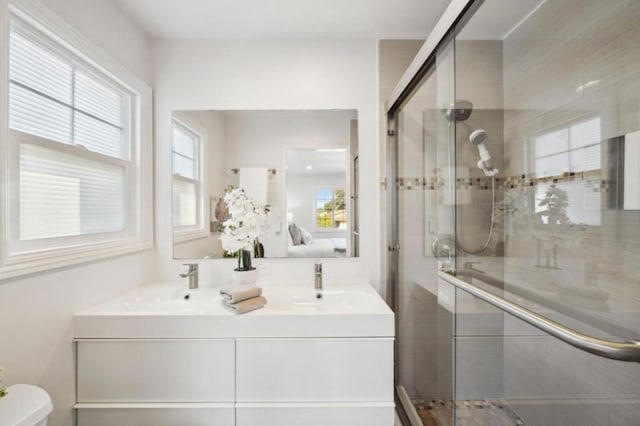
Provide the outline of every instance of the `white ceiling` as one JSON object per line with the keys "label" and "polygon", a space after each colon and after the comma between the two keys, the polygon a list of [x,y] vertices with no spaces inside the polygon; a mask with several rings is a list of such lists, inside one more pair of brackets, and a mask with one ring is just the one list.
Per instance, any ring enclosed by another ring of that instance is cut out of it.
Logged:
{"label": "white ceiling", "polygon": [[132,19],[153,38],[168,39],[193,39],[216,38],[222,39],[279,38],[426,38],[448,4],[450,0],[115,0]]}
{"label": "white ceiling", "polygon": [[303,149],[289,148],[286,154],[286,171],[288,175],[305,175],[328,174],[346,174],[346,161],[347,159],[346,148],[341,150],[335,149]]}

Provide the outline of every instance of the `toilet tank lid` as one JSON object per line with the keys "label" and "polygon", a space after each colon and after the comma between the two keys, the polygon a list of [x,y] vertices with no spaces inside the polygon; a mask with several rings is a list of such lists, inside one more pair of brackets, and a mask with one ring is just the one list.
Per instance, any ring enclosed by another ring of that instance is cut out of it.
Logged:
{"label": "toilet tank lid", "polygon": [[23,426],[35,424],[47,418],[53,408],[53,404],[47,392],[40,388],[35,386],[22,384],[17,384],[8,387],[6,396],[0,399],[0,426]]}

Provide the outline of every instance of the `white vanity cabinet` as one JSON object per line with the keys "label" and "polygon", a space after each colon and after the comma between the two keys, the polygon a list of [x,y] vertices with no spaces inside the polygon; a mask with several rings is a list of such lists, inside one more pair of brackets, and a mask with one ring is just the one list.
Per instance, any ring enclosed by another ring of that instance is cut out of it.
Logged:
{"label": "white vanity cabinet", "polygon": [[121,339],[77,340],[77,417],[79,426],[95,426],[119,424],[136,425],[156,425],[267,426],[330,425],[335,426],[359,424],[389,426],[393,425],[393,338],[263,338],[243,339]]}
{"label": "white vanity cabinet", "polygon": [[370,286],[353,286],[329,293],[319,302],[314,295],[300,307],[295,304],[301,291],[297,288],[265,289],[268,304],[263,309],[244,315],[234,316],[221,307],[218,292],[210,291],[196,294],[187,301],[175,297],[176,289],[158,287],[137,289],[132,293],[76,315],[74,321],[77,376],[76,426],[185,426],[354,426],[392,426],[394,422],[393,384],[393,350],[394,328],[393,314]]}

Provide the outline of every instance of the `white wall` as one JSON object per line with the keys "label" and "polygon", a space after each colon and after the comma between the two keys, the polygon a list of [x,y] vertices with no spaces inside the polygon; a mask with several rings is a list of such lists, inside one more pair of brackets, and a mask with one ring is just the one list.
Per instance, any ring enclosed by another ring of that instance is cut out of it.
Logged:
{"label": "white wall", "polygon": [[[75,401],[75,381],[72,345],[72,319],[74,313],[112,297],[128,289],[148,281],[153,256],[148,252],[16,279],[0,281],[0,366],[6,370],[1,374],[2,384],[27,383],[39,385],[50,393],[55,406],[49,425],[54,426],[70,426],[72,421],[72,406]],[[118,61],[146,82],[150,82],[150,66],[148,60],[148,41],[145,35],[139,30],[108,0],[48,0],[44,2],[65,20],[80,31],[92,42],[108,52]],[[6,12],[7,0],[0,0],[1,9]]]}
{"label": "white wall", "polygon": [[288,176],[287,183],[287,199],[288,211],[293,214],[293,222],[305,229],[312,234],[313,238],[347,238],[347,230],[314,230],[315,212],[315,189],[324,188],[345,188],[346,176],[343,172],[342,174],[322,174],[296,175]]}
{"label": "white wall", "polygon": [[151,85],[152,75],[150,56],[150,40],[140,28],[110,0],[15,0],[16,4],[27,3],[42,4],[56,14],[95,45],[103,49],[115,60],[134,74]]}
{"label": "white wall", "polygon": [[[259,40],[181,41],[161,40],[153,43],[155,104],[156,166],[156,233],[158,264],[156,275],[157,279],[174,279],[180,269],[180,261],[171,261],[171,246],[170,171],[170,119],[172,110],[212,109],[216,110],[245,109],[358,109],[361,175],[361,258],[325,260],[325,281],[358,279],[370,281],[375,287],[380,288],[379,263],[379,204],[378,173],[377,56],[375,40]],[[269,259],[270,274],[262,279],[312,282],[313,260]],[[202,265],[201,279],[218,284],[230,282],[233,260],[211,260]]]}

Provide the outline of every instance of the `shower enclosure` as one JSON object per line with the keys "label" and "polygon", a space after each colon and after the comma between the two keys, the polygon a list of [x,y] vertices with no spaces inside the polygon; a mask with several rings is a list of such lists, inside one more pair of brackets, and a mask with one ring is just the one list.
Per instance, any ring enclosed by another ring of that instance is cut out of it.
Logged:
{"label": "shower enclosure", "polygon": [[640,426],[640,113],[640,2],[633,0],[454,0],[395,90],[388,108],[390,178],[389,193],[390,298],[397,314],[396,383],[398,405],[406,425]]}

